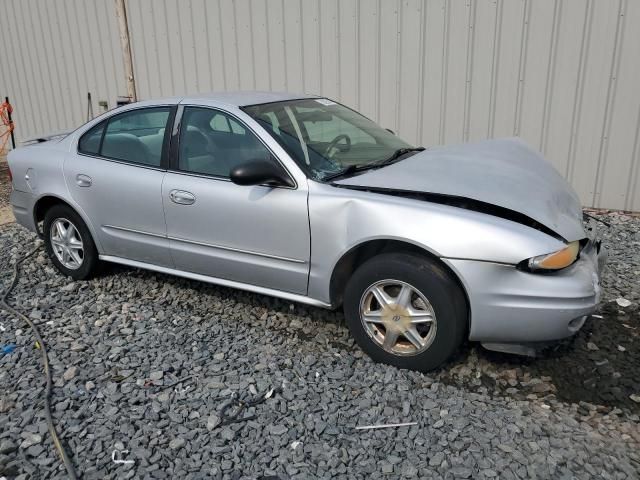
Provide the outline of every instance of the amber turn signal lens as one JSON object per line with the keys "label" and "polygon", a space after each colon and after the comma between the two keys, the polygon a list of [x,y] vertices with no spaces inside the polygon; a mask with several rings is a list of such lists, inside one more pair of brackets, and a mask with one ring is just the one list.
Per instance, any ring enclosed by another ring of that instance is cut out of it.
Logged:
{"label": "amber turn signal lens", "polygon": [[580,249],[580,241],[575,241],[570,243],[563,249],[553,253],[531,258],[528,262],[528,268],[533,271],[538,270],[558,270],[569,266],[574,263],[578,256]]}

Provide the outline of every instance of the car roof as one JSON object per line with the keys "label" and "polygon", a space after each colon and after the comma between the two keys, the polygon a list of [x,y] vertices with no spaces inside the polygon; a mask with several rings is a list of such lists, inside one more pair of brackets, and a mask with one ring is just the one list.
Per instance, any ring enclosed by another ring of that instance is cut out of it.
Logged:
{"label": "car roof", "polygon": [[314,98],[319,98],[315,95],[299,94],[284,92],[256,91],[231,91],[229,92],[216,92],[186,96],[182,99],[180,103],[201,103],[206,104],[212,102],[223,104],[230,106],[237,107],[291,100],[297,99]]}

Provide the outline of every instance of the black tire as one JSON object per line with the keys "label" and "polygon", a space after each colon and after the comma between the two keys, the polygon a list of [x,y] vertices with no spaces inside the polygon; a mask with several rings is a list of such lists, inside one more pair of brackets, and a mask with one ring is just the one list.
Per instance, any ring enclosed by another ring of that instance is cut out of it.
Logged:
{"label": "black tire", "polygon": [[[374,361],[392,365],[397,367],[425,372],[437,368],[453,355],[461,344],[467,331],[468,317],[468,308],[464,293],[448,271],[436,261],[420,256],[402,253],[389,253],[374,257],[360,266],[348,281],[345,292],[343,308],[348,326],[357,343]],[[436,322],[435,336],[426,350],[411,355],[401,355],[384,350],[367,332],[360,315],[360,305],[364,295],[374,283],[392,279],[408,284],[424,296],[428,301],[435,314]]]}
{"label": "black tire", "polygon": [[[45,215],[43,229],[46,250],[49,257],[58,270],[63,274],[71,277],[75,280],[85,280],[91,278],[97,271],[100,263],[97,250],[91,235],[86,225],[82,219],[73,209],[66,205],[57,204],[50,208]],[[71,223],[76,229],[83,243],[82,262],[79,267],[74,269],[66,267],[58,258],[54,252],[51,237],[51,229],[54,222],[59,219],[64,219]]]}

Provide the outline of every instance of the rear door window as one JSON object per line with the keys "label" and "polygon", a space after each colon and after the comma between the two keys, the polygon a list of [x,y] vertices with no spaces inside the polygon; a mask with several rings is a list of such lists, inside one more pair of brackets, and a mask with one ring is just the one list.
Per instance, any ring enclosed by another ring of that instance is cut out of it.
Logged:
{"label": "rear door window", "polygon": [[154,107],[132,110],[113,116],[92,128],[82,135],[78,143],[78,153],[100,156],[142,165],[160,167],[162,156],[166,125],[170,115],[171,107]]}
{"label": "rear door window", "polygon": [[106,157],[138,164],[160,167],[165,130],[171,107],[158,107],[129,111],[110,118],[103,138],[100,154]]}

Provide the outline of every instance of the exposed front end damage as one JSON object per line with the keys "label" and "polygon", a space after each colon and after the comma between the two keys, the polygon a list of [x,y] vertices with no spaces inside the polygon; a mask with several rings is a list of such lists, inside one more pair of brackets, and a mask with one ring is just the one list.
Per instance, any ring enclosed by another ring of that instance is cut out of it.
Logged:
{"label": "exposed front end damage", "polygon": [[530,343],[554,341],[573,335],[582,327],[587,317],[596,309],[601,297],[600,272],[606,258],[606,253],[597,243],[590,240],[581,251],[579,260],[568,268],[553,273],[535,274],[524,272],[508,265],[457,259],[443,259],[460,277],[467,288],[472,314],[469,340],[482,342],[487,348],[512,353],[529,353],[512,351],[516,346],[533,347]]}
{"label": "exposed front end damage", "polygon": [[510,209],[470,198],[447,194],[424,192],[417,192],[400,189],[383,188],[336,184],[335,187],[365,191],[400,197],[455,207],[486,214],[521,224],[537,230],[565,242],[563,237],[546,226],[524,214]]}
{"label": "exposed front end damage", "polygon": [[[331,185],[311,185],[309,207],[313,239],[322,237],[326,240],[321,245],[313,244],[309,288],[310,296],[330,296],[319,278],[327,274],[314,269],[316,255],[328,256],[337,262],[342,254],[360,242],[382,238],[405,241],[439,258],[458,278],[468,298],[470,315],[468,339],[480,342],[488,348],[514,354],[533,355],[540,345],[575,335],[598,305],[601,293],[600,270],[606,256],[599,243],[585,233],[579,201],[573,190],[542,157],[518,140],[510,139],[423,152],[390,166],[338,181]],[[533,272],[519,267],[528,259],[557,252],[579,242],[581,248],[578,259],[570,266],[544,272]],[[480,174],[484,165],[496,175],[486,178]],[[335,224],[347,224],[347,230],[330,232]]]}
{"label": "exposed front end damage", "polygon": [[355,248],[368,243],[385,240],[403,243],[439,258],[464,259],[481,262],[491,262],[513,268],[524,259],[558,250],[565,246],[565,242],[558,238],[526,225],[488,214],[437,203],[420,201],[402,196],[396,196],[358,189],[342,188],[309,181],[309,212],[312,243],[308,295],[324,302],[336,304],[331,295],[331,275],[342,258]]}
{"label": "exposed front end damage", "polygon": [[506,138],[442,147],[433,147],[385,167],[368,171],[336,182],[337,185],[361,187],[414,194],[418,192],[427,196],[428,201],[443,202],[453,201],[456,205],[500,216],[509,216],[519,222],[534,220],[537,225],[546,227],[547,233],[553,232],[569,242],[584,237],[580,201],[576,193],[566,181],[542,155],[517,138]]}

